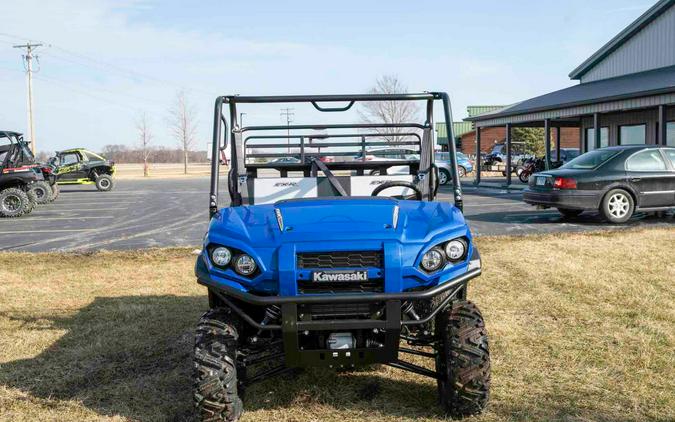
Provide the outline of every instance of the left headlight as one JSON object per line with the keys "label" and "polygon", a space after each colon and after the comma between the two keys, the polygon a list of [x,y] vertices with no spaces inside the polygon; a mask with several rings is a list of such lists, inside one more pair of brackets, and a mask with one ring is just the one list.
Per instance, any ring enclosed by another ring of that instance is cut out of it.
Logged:
{"label": "left headlight", "polygon": [[245,276],[249,276],[255,272],[257,268],[255,261],[252,257],[246,254],[241,255],[237,256],[234,262],[234,267],[235,271],[241,275]]}
{"label": "left headlight", "polygon": [[436,248],[433,248],[424,254],[421,261],[421,265],[424,270],[428,272],[432,272],[438,270],[444,263],[444,259],[442,251]]}

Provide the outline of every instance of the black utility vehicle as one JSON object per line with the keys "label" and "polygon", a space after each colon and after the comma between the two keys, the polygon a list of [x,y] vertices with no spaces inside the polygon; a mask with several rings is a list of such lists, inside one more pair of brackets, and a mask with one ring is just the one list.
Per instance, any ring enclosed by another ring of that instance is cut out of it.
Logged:
{"label": "black utility vehicle", "polygon": [[529,178],[529,185],[524,192],[523,198],[526,203],[544,207],[555,207],[565,216],[574,217],[586,210],[598,210],[605,219],[613,223],[622,223],[628,221],[635,211],[660,211],[675,208],[675,148],[662,146],[633,145],[602,148],[586,153],[565,164],[560,169],[538,173]]}
{"label": "black utility vehicle", "polygon": [[32,188],[39,182],[45,182],[41,169],[33,163],[26,163],[28,157],[33,157],[20,133],[9,131],[0,131],[0,216],[11,218],[30,213],[37,203],[37,198]]}
{"label": "black utility vehicle", "polygon": [[83,148],[75,148],[57,152],[55,157],[51,158],[49,164],[54,168],[54,172],[58,178],[57,182],[61,185],[72,184],[95,184],[98,191],[110,191],[114,186],[113,177],[115,170],[115,166],[114,162]]}

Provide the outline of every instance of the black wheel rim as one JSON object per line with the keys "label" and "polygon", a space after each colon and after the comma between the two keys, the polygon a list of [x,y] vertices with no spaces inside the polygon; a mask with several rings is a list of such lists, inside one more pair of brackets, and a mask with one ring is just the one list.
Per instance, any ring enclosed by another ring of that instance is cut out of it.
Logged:
{"label": "black wheel rim", "polygon": [[38,199],[43,199],[41,198],[45,197],[46,193],[44,189],[39,187],[34,189],[34,193],[35,193]]}
{"label": "black wheel rim", "polygon": [[21,198],[20,198],[16,195],[8,195],[3,199],[2,206],[5,211],[10,212],[14,212],[20,209],[21,205]]}

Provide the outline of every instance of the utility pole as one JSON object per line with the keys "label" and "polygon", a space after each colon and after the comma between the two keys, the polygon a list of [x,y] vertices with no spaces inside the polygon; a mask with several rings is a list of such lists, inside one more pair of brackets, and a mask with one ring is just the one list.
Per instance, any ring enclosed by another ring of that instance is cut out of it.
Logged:
{"label": "utility pole", "polygon": [[15,45],[12,47],[17,48],[26,49],[26,54],[22,56],[25,63],[25,68],[27,76],[27,106],[28,128],[30,135],[31,149],[34,156],[36,153],[36,143],[33,110],[32,78],[33,69],[32,64],[32,60],[38,57],[33,55],[33,50],[43,45],[41,43],[33,44],[29,42],[23,45]]}
{"label": "utility pole", "polygon": [[287,152],[290,153],[290,123],[293,122],[292,116],[293,118],[294,114],[292,111],[295,110],[292,108],[282,108],[281,111],[280,116],[284,117],[285,115],[288,130],[287,128],[287,136],[288,136],[287,140],[288,150]]}

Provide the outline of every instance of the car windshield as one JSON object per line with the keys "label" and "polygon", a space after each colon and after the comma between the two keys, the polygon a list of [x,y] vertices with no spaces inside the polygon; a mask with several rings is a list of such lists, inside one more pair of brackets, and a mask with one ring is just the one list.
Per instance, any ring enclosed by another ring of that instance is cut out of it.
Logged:
{"label": "car windshield", "polygon": [[560,168],[569,169],[595,169],[613,157],[619,154],[622,150],[595,150],[581,155],[565,164]]}

